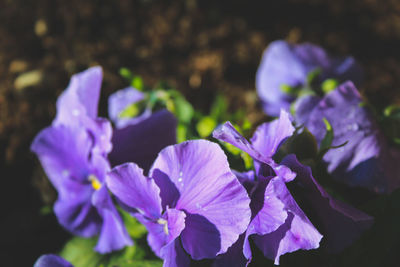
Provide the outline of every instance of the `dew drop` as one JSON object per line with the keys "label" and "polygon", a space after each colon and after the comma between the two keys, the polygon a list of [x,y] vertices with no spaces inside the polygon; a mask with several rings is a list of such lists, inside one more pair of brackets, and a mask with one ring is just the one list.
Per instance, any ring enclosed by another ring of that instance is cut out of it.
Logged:
{"label": "dew drop", "polygon": [[67,171],[66,169],[62,171],[62,176],[67,177],[68,177],[70,173],[68,169]]}
{"label": "dew drop", "polygon": [[77,116],[81,115],[80,114],[80,111],[77,109],[73,109],[72,111],[72,115]]}

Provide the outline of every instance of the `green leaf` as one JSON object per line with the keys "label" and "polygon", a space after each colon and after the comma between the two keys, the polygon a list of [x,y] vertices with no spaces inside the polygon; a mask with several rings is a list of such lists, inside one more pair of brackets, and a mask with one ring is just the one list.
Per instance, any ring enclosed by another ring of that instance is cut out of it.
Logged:
{"label": "green leaf", "polygon": [[177,129],[177,133],[176,131],[177,137],[177,143],[179,143],[183,142],[187,140],[187,127],[183,124],[178,124]]}
{"label": "green leaf", "polygon": [[299,90],[297,90],[299,89],[286,84],[282,84],[281,86],[280,84],[280,90],[284,93],[290,95],[296,96]]}
{"label": "green leaf", "polygon": [[223,142],[220,143],[225,147],[227,151],[233,155],[238,156],[236,155],[240,155],[241,151],[240,149],[236,147],[229,143]]}
{"label": "green leaf", "polygon": [[129,81],[131,81],[133,77],[133,75],[132,73],[129,69],[125,68],[120,68],[119,73],[122,77]]}
{"label": "green leaf", "polygon": [[320,75],[322,70],[318,67],[308,73],[307,76],[307,84],[310,86],[316,79]]}
{"label": "green leaf", "polygon": [[144,83],[141,77],[139,76],[133,76],[132,80],[131,81],[131,86],[135,88],[140,91],[143,91],[144,89]]}
{"label": "green leaf", "polygon": [[[161,266],[159,265],[154,265],[161,263],[158,261],[149,261],[151,262],[142,261],[145,255],[145,253],[143,249],[137,246],[133,246],[127,247],[120,251],[109,254],[100,254],[93,250],[97,242],[96,238],[87,239],[79,237],[74,237],[66,243],[59,255],[70,262],[76,267],[95,267],[102,266],[106,267],[117,266]],[[142,263],[147,265],[133,265]]]}
{"label": "green leaf", "polygon": [[320,145],[320,153],[324,153],[322,155],[328,151],[331,146],[334,137],[334,133],[331,125],[327,119],[325,118],[323,118],[323,122],[325,123],[326,131],[325,135]]}
{"label": "green leaf", "polygon": [[217,124],[217,123],[213,117],[209,116],[204,116],[196,125],[196,129],[199,134],[201,138],[205,138],[209,136],[213,131],[215,128]]}
{"label": "green leaf", "polygon": [[118,117],[122,119],[123,118],[133,118],[135,117],[139,114],[140,110],[140,109],[136,103],[135,103],[128,106],[122,111],[119,113]]}
{"label": "green leaf", "polygon": [[211,107],[210,113],[210,117],[214,119],[216,121],[221,121],[226,119],[227,114],[228,104],[226,98],[222,95],[218,94],[220,95],[217,95]]}
{"label": "green leaf", "polygon": [[240,154],[241,157],[244,163],[246,169],[248,170],[252,168],[253,166],[253,160],[251,156],[245,152],[241,151]]}
{"label": "green leaf", "polygon": [[335,79],[327,79],[321,84],[321,88],[324,94],[326,94],[334,90],[339,85],[339,81]]}
{"label": "green leaf", "polygon": [[179,96],[174,99],[175,112],[174,112],[176,116],[180,122],[189,123],[191,120],[194,114],[194,110],[192,106],[183,96]]}
{"label": "green leaf", "polygon": [[146,227],[138,222],[138,221],[127,212],[121,209],[121,208],[117,208],[120,213],[126,227],[129,235],[134,239],[138,239],[144,236],[147,232]]}

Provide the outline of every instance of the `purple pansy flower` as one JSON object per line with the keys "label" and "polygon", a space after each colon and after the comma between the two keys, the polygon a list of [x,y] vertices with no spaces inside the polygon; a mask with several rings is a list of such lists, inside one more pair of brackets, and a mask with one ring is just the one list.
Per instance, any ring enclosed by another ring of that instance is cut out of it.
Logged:
{"label": "purple pansy flower", "polygon": [[335,58],[328,55],[321,47],[307,43],[297,45],[293,45],[283,41],[273,41],[265,51],[256,75],[256,85],[258,94],[263,104],[264,110],[267,114],[274,116],[278,115],[281,108],[289,110],[290,104],[295,98],[295,97],[281,90],[281,86],[285,85],[296,88],[300,88],[306,85],[307,77],[311,71],[318,69],[321,71],[319,77],[319,83],[329,78],[337,79],[341,81],[350,79],[357,83],[361,81],[362,77],[362,73],[360,68],[352,57],[340,58]]}
{"label": "purple pansy flower", "polygon": [[195,140],[167,147],[160,152],[149,173],[149,177],[144,176],[142,171],[136,164],[128,163],[115,167],[107,179],[108,186],[115,196],[126,206],[137,211],[132,214],[146,226],[149,232],[147,239],[149,244],[157,256],[164,258],[164,266],[189,266],[191,259],[198,260],[216,257],[217,254],[225,253],[230,246],[236,242],[240,234],[246,230],[250,219],[249,197],[246,192],[230,169],[225,154],[217,144],[203,140]]}
{"label": "purple pansy flower", "polygon": [[[256,166],[256,172],[236,173],[239,180],[251,195],[252,220],[246,232],[239,241],[240,245],[236,244],[224,255],[220,255],[216,265],[233,260],[245,264],[251,261],[251,252],[248,240],[252,239],[256,245],[268,258],[275,259],[275,264],[279,263],[279,255],[301,249],[318,248],[321,236],[297,204],[286,187],[285,182],[290,182],[291,189],[296,191],[296,196],[301,196],[302,204],[307,206],[307,210],[311,210],[314,215],[313,219],[318,223],[321,231],[324,236],[324,247],[330,252],[337,252],[352,243],[366,229],[373,223],[373,218],[364,213],[330,197],[312,176],[310,168],[299,163],[294,155],[288,155],[279,163],[297,174],[295,179],[282,179],[279,175],[275,176],[272,171],[266,172],[266,164],[259,162],[259,158],[254,157]],[[247,143],[247,150],[256,156],[256,152],[266,157],[272,157],[282,142],[292,134],[294,130],[286,112],[282,111],[279,119],[269,123],[265,123],[258,128],[253,136],[251,144],[241,136],[237,136],[237,132],[230,133],[225,130],[230,128],[221,128],[215,132],[214,136],[223,140],[231,141],[233,145],[240,147],[243,143]],[[231,136],[233,133],[236,137],[236,142],[225,136]],[[242,247],[243,253],[238,253]]]}
{"label": "purple pansy flower", "polygon": [[73,265],[61,257],[53,254],[46,254],[41,256],[40,256],[36,262],[34,263],[34,267],[73,267]]}
{"label": "purple pansy flower", "polygon": [[108,111],[109,117],[114,123],[117,129],[123,128],[128,125],[132,125],[136,124],[141,121],[148,118],[151,114],[151,110],[146,108],[143,113],[138,116],[133,117],[127,116],[123,116],[123,112],[128,108],[137,103],[145,99],[145,94],[138,90],[132,87],[128,87],[118,91],[110,95],[108,102]]}
{"label": "purple pansy flower", "polygon": [[[249,172],[238,176],[250,195],[251,201],[252,219],[243,238],[243,253],[235,253],[238,261],[247,263],[251,261],[252,254],[250,249],[249,238],[251,238],[264,255],[279,264],[279,259],[281,255],[301,249],[313,249],[318,248],[322,236],[312,224],[304,213],[298,206],[284,183],[294,180],[296,174],[287,167],[276,163],[272,158],[282,142],[293,134],[294,130],[288,115],[285,111],[281,111],[280,119],[269,123],[265,123],[258,128],[250,143],[234,129],[230,122],[226,123],[216,130],[213,135],[216,138],[230,143],[250,154],[255,161],[256,173]],[[216,261],[226,261],[226,257],[232,257],[233,252],[229,252]],[[237,250],[238,246],[233,246],[232,250]]]}
{"label": "purple pansy flower", "polygon": [[120,249],[127,245],[132,245],[132,241],[129,236],[104,183],[110,166],[106,156],[112,147],[111,140],[112,131],[111,124],[105,119],[97,118],[97,108],[102,76],[101,68],[95,67],[73,76],[69,85],[57,101],[57,115],[51,126],[41,131],[34,139],[31,148],[38,156],[47,175],[58,192],[58,198],[54,206],[54,210],[60,224],[72,233],[84,237],[89,237],[100,234],[95,250],[101,253],[106,253]]}
{"label": "purple pansy flower", "polygon": [[152,113],[150,109],[146,107],[144,111],[137,116],[132,117],[130,113],[128,116],[121,116],[126,109],[145,99],[145,94],[137,90],[132,87],[128,87],[111,94],[108,100],[108,111],[110,119],[113,121],[117,129],[114,131],[112,139],[113,149],[109,155],[110,162],[114,166],[127,162],[135,162],[147,172],[160,151],[165,147],[176,143],[176,129],[177,121],[174,115],[168,111],[164,109]]}
{"label": "purple pansy flower", "polygon": [[334,134],[332,145],[335,146],[342,144],[347,141],[348,143],[342,147],[329,150],[323,158],[327,165],[328,172],[332,174],[334,178],[351,186],[361,186],[369,189],[377,193],[391,192],[400,186],[400,165],[396,163],[400,160],[400,152],[394,148],[390,148],[388,143],[373,117],[366,107],[362,106],[363,100],[352,82],[345,82],[333,91],[321,98],[314,96],[309,96],[298,99],[295,104],[296,113],[295,118],[297,123],[305,125],[308,129],[316,138],[319,144],[325,135],[326,129],[323,118],[327,119],[333,128]]}

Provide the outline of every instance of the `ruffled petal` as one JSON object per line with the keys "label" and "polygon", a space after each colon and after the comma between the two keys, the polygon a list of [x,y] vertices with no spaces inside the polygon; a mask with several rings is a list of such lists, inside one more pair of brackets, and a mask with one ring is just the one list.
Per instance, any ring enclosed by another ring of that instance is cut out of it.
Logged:
{"label": "ruffled petal", "polygon": [[87,70],[77,74],[73,75],[67,88],[57,100],[57,114],[54,123],[57,125],[62,124],[71,125],[75,125],[77,120],[82,116],[87,116],[93,119],[97,118],[97,111],[102,79],[102,71],[101,67],[92,67]]}
{"label": "ruffled petal", "polygon": [[126,205],[139,211],[139,213],[151,218],[158,219],[161,215],[162,210],[161,206],[160,191],[154,180],[143,175],[143,170],[134,163],[125,163],[114,168],[106,178],[107,185],[111,192],[121,201]]}
{"label": "ruffled petal", "polygon": [[31,150],[37,154],[46,173],[52,183],[57,189],[59,191],[64,189],[60,184],[67,179],[72,179],[76,181],[86,182],[87,178],[90,173],[90,169],[88,160],[92,142],[86,131],[82,129],[60,126],[56,127],[52,126],[44,129],[36,136],[31,146]]}
{"label": "ruffled petal", "polygon": [[285,110],[281,110],[279,119],[277,119],[271,122],[264,123],[257,128],[251,140],[252,146],[259,152],[266,157],[272,158],[277,151],[279,147],[287,138],[291,136],[295,130],[289,117],[289,115]]}
{"label": "ruffled petal", "polygon": [[126,229],[123,221],[113,203],[109,194],[106,186],[102,185],[100,189],[94,192],[92,199],[92,203],[97,209],[103,220],[102,226],[100,232],[100,234],[95,250],[102,254],[111,252],[117,250],[119,250],[126,246],[133,245],[133,243]]}
{"label": "ruffled petal", "polygon": [[109,159],[113,166],[128,162],[134,162],[136,163],[147,171],[157,156],[158,153],[165,147],[176,143],[176,129],[177,121],[173,114],[172,114],[166,110],[162,110],[153,114],[147,119],[140,122],[134,125],[130,125],[124,128],[115,130],[112,137],[113,149],[109,155]]}
{"label": "ruffled petal", "polygon": [[[197,214],[204,217],[218,229],[221,241],[219,253],[222,253],[238,239],[239,234],[243,233],[247,226],[250,218],[249,199],[245,190],[240,184],[229,168],[226,156],[222,150],[217,144],[203,140],[197,140],[195,141],[188,141],[174,146],[170,146],[161,151],[150,172],[151,177],[156,171],[161,172],[173,182],[180,194],[180,197],[176,205],[176,209],[180,209],[192,214]],[[208,253],[202,257],[209,257]],[[196,256],[201,259],[201,254]]]}
{"label": "ruffled petal", "polygon": [[283,224],[273,232],[263,235],[258,235],[256,234],[251,236],[257,246],[264,254],[268,258],[275,260],[275,264],[279,264],[279,258],[281,255],[301,249],[306,250],[318,248],[322,236],[315,228],[304,213],[299,207],[289,192],[283,180],[278,177],[274,177],[269,183],[273,188],[274,195],[284,204],[284,209],[287,214],[287,218]]}

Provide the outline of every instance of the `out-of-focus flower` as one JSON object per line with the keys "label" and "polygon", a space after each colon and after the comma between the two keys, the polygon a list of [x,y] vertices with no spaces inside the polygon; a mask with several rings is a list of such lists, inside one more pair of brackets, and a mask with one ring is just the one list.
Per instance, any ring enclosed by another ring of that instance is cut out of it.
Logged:
{"label": "out-of-focus flower", "polygon": [[209,258],[215,258],[218,254],[225,253],[230,246],[237,241],[239,235],[245,231],[250,219],[250,201],[246,192],[230,169],[225,155],[217,144],[203,140],[189,141],[163,149],[154,163],[149,173],[150,178],[143,175],[143,171],[136,164],[130,163],[115,167],[107,179],[108,186],[115,196],[126,206],[134,210],[133,215],[146,226],[149,232],[148,237],[148,242],[156,255],[164,259],[164,266],[189,266],[191,259],[197,260]]}
{"label": "out-of-focus flower", "polygon": [[100,234],[98,242],[95,248],[99,253],[107,253],[132,244],[131,240],[115,207],[104,183],[105,179],[110,168],[107,158],[107,154],[112,149],[111,138],[112,130],[111,125],[108,121],[97,117],[97,106],[100,90],[102,75],[101,68],[95,67],[73,76],[69,85],[57,101],[57,115],[51,126],[44,129],[36,136],[31,146],[31,150],[37,154],[48,177],[58,192],[58,198],[54,206],[54,210],[60,224],[72,233],[84,237],[88,237]]}
{"label": "out-of-focus flower", "polygon": [[314,96],[308,96],[300,99],[294,104],[297,111],[295,115],[296,122],[300,124],[304,124],[308,129],[316,138],[319,143],[323,140],[326,132],[326,128],[323,121],[324,117],[331,125],[334,132],[334,136],[332,146],[337,146],[347,142],[347,144],[339,148],[329,150],[322,159],[327,163],[328,172],[336,179],[351,186],[359,186],[367,188],[377,193],[391,192],[400,186],[400,166],[398,162],[400,159],[400,151],[390,147],[386,139],[381,131],[372,114],[363,104],[363,100],[352,82],[345,82],[333,91],[321,98]]}
{"label": "out-of-focus flower", "polygon": [[297,96],[310,92],[315,88],[305,88],[311,86],[311,81],[320,87],[324,81],[327,81],[324,86],[327,87],[335,87],[334,83],[332,79],[340,81],[351,80],[357,84],[362,81],[362,72],[360,68],[352,57],[340,58],[330,56],[322,48],[308,43],[293,45],[281,40],[272,42],[265,51],[260,64],[256,77],[256,85],[258,94],[263,104],[264,111],[269,115],[278,116],[281,108],[289,111],[291,102],[295,100]]}
{"label": "out-of-focus flower", "polygon": [[36,262],[34,263],[34,267],[73,267],[73,265],[61,257],[53,254],[46,254],[41,256],[40,256]]}
{"label": "out-of-focus flower", "polygon": [[111,95],[108,100],[108,111],[110,119],[114,122],[116,129],[114,130],[112,139],[113,149],[109,155],[110,163],[114,166],[128,162],[135,162],[147,172],[160,151],[165,147],[176,143],[176,135],[177,121],[174,115],[168,111],[164,109],[152,113],[151,108],[144,103],[139,104],[145,100],[145,94],[131,87],[129,87],[118,91]]}

